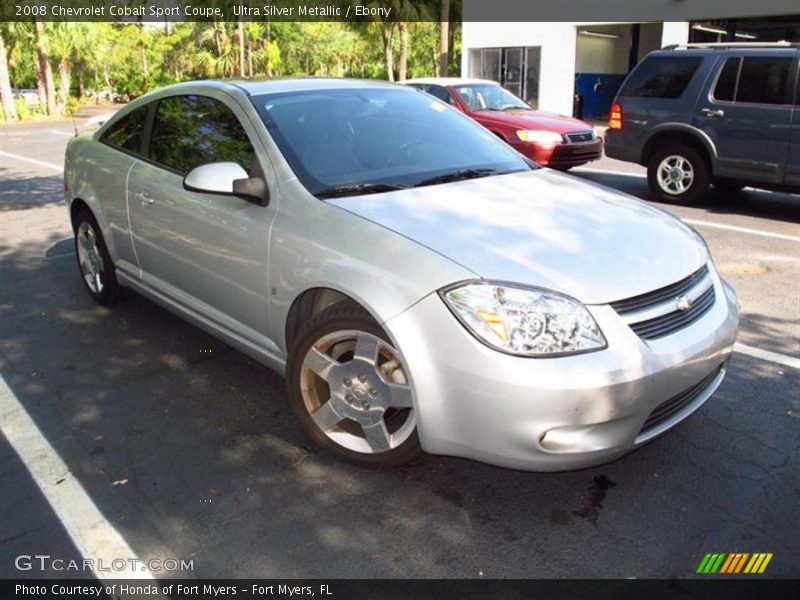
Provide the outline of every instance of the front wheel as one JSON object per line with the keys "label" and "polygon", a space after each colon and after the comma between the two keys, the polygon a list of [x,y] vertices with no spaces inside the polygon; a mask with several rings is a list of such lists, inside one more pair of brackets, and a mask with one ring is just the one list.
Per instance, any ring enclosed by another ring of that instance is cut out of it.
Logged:
{"label": "front wheel", "polygon": [[682,144],[668,144],[655,152],[648,164],[648,180],[649,186],[656,200],[682,204],[691,204],[702,198],[708,190],[711,180],[710,168],[704,155],[696,149],[690,146]]}
{"label": "front wheel", "polygon": [[413,392],[402,356],[389,342],[386,334],[370,315],[358,308],[333,306],[314,318],[303,328],[290,354],[287,369],[288,396],[294,411],[306,433],[321,447],[344,459],[363,466],[376,467],[393,466],[408,462],[421,454],[417,431]]}

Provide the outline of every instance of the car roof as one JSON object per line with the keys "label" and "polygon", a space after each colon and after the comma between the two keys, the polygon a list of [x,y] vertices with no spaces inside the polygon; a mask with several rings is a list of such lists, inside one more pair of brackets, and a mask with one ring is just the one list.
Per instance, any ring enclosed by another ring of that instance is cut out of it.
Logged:
{"label": "car roof", "polygon": [[418,78],[406,80],[400,83],[407,84],[423,84],[449,86],[475,84],[485,84],[500,85],[495,81],[473,78],[441,77],[431,77],[429,78]]}
{"label": "car roof", "polygon": [[299,78],[252,80],[229,80],[221,82],[238,87],[250,95],[258,95],[297,91],[370,88],[398,88],[395,84],[383,81],[354,79],[322,78],[308,77],[310,78]]}

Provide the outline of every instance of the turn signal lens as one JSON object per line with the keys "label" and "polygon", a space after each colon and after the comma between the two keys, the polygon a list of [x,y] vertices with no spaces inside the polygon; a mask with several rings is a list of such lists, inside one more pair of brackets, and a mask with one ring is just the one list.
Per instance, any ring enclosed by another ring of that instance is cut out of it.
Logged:
{"label": "turn signal lens", "polygon": [[621,129],[623,124],[622,106],[618,103],[614,103],[611,108],[610,114],[609,125],[609,129]]}

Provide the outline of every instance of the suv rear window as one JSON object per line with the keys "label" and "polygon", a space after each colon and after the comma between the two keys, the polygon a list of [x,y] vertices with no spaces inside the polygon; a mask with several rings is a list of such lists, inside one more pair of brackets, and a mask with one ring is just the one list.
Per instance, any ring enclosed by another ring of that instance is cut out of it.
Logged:
{"label": "suv rear window", "polygon": [[634,71],[626,81],[619,93],[620,96],[677,99],[683,94],[701,62],[702,57],[682,56],[653,56],[645,59]]}

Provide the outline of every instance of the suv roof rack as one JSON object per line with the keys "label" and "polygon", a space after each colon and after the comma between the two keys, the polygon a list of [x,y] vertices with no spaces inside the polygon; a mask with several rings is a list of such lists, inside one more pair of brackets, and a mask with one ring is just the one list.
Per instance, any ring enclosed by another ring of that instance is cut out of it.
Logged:
{"label": "suv roof rack", "polygon": [[722,50],[726,49],[771,48],[800,48],[800,43],[784,41],[776,42],[719,42],[674,44],[666,46],[662,50],[691,49],[717,49]]}

